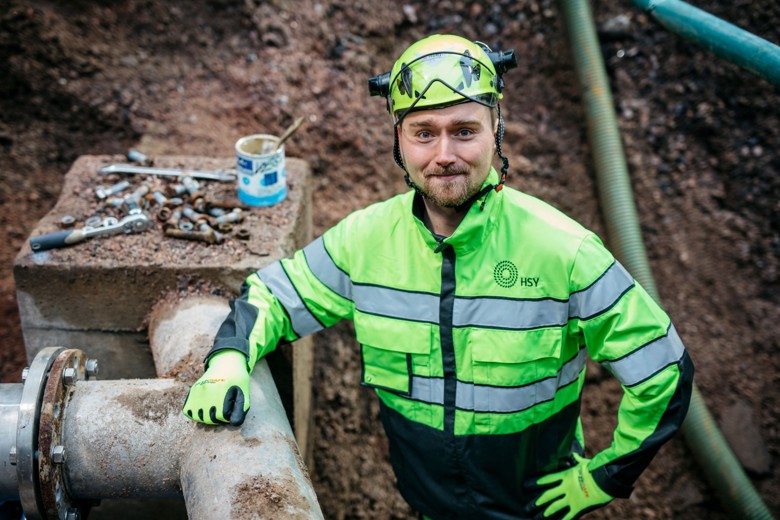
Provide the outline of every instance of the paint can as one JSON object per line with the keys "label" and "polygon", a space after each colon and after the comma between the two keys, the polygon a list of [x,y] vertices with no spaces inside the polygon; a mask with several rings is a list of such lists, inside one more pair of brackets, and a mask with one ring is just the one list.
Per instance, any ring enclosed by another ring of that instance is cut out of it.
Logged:
{"label": "paint can", "polygon": [[285,199],[287,192],[284,144],[277,149],[279,137],[267,134],[256,134],[243,137],[236,142],[238,196],[239,200],[248,205],[255,206],[268,206],[278,203]]}

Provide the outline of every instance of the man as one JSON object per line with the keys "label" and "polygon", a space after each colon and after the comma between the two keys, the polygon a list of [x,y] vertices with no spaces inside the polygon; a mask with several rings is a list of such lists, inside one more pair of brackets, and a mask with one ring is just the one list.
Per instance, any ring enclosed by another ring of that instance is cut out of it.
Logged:
{"label": "man", "polygon": [[[511,53],[497,53],[457,36],[435,35],[413,44],[396,62],[390,74],[371,79],[372,93],[387,94],[388,107],[395,120],[394,158],[404,171],[411,191],[351,214],[303,250],[248,277],[207,358],[205,375],[192,387],[183,411],[192,419],[209,424],[240,424],[249,406],[248,379],[255,362],[274,348],[280,339],[293,340],[348,318],[353,319],[362,357],[362,385],[376,389],[400,492],[413,508],[429,519],[574,518],[631,492],[632,485],[664,442],[679,428],[687,410],[694,367],[667,316],[589,231],[540,200],[503,186],[508,164],[500,149],[503,127],[498,103],[503,85],[501,75],[511,64]],[[612,445],[589,459],[584,457],[584,442],[579,413],[587,355],[607,368],[623,385],[624,394]],[[504,160],[501,179],[490,163],[495,152]]]}

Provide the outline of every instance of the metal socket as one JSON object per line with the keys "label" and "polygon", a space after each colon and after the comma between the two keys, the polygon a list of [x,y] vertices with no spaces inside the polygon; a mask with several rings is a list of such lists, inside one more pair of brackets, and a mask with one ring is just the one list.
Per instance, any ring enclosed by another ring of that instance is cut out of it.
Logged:
{"label": "metal socket", "polygon": [[169,208],[167,207],[163,207],[158,210],[157,216],[158,220],[162,222],[166,222],[171,216],[173,211]]}
{"label": "metal socket", "polygon": [[60,226],[64,228],[70,227],[74,225],[75,221],[74,217],[70,215],[66,215],[61,218],[60,222]]}

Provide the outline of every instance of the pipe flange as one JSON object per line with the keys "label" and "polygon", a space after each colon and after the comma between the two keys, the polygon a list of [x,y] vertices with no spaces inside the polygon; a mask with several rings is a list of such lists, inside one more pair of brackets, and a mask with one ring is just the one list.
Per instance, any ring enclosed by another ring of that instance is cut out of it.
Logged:
{"label": "pipe flange", "polygon": [[88,358],[83,351],[75,349],[61,351],[51,366],[45,387],[40,412],[38,443],[39,448],[38,465],[40,501],[45,518],[68,518],[71,512],[78,511],[80,515],[90,508],[90,504],[73,500],[67,491],[66,468],[67,453],[62,438],[63,418],[68,400],[78,382],[89,378],[86,367]]}
{"label": "pipe flange", "polygon": [[42,509],[37,488],[38,474],[38,465],[36,459],[36,451],[38,451],[38,413],[43,397],[43,393],[49,371],[58,354],[63,351],[64,347],[48,347],[41,350],[35,357],[31,363],[25,381],[19,406],[16,442],[16,455],[17,461],[16,468],[20,501],[26,518],[30,520],[42,520]]}

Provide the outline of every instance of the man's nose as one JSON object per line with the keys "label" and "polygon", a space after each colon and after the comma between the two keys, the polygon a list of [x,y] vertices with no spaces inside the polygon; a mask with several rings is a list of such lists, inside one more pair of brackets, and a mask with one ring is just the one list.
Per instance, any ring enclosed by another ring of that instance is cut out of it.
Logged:
{"label": "man's nose", "polygon": [[455,144],[452,139],[445,135],[440,138],[437,145],[435,161],[440,166],[447,166],[455,163],[456,159],[454,144]]}

